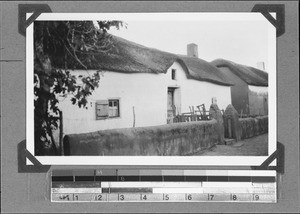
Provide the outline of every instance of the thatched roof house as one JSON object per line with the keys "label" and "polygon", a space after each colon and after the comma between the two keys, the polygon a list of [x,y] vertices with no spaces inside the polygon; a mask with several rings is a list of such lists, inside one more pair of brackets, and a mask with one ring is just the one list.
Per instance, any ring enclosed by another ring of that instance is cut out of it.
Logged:
{"label": "thatched roof house", "polygon": [[[87,74],[86,70],[102,70],[105,72],[98,87],[88,100],[89,109],[80,109],[70,103],[68,99],[59,103],[61,109],[64,113],[64,132],[68,134],[71,133],[81,133],[107,129],[154,126],[161,125],[172,122],[175,115],[190,112],[192,107],[204,104],[208,107],[211,105],[213,99],[218,102],[219,109],[225,109],[227,105],[231,103],[230,87],[234,84],[223,75],[221,70],[204,60],[200,59],[194,55],[185,56],[173,54],[156,49],[143,46],[116,36],[109,35],[107,39],[109,41],[110,47],[105,50],[92,50],[80,56],[85,67],[80,64],[70,55],[63,59],[58,59],[54,61],[57,68],[65,67],[70,70],[74,75],[83,76]],[[193,51],[197,51],[192,44]]]}
{"label": "thatched roof house", "polygon": [[217,59],[213,61],[212,60],[211,64],[219,68],[229,68],[227,69],[222,69],[222,73],[229,79],[234,79],[233,74],[238,77],[249,85],[258,86],[268,86],[268,73],[267,73],[263,71],[252,67],[239,64],[233,62],[228,60],[222,59]]}
{"label": "thatched roof house", "polygon": [[235,63],[228,60],[218,59],[211,62],[211,64],[219,68],[225,76],[233,82],[235,86],[231,86],[231,100],[232,104],[236,109],[237,111],[245,114],[258,115],[268,115],[268,73],[258,69],[251,67]]}

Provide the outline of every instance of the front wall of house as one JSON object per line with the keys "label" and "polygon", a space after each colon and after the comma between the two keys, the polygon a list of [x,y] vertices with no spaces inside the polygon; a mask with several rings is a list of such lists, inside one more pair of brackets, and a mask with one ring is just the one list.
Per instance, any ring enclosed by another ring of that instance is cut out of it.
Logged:
{"label": "front wall of house", "polygon": [[[204,103],[208,111],[212,101],[212,97],[216,97],[219,109],[225,109],[227,105],[231,103],[230,91],[230,87],[226,86],[222,86],[206,82],[187,79],[186,75],[179,63],[175,62],[168,70],[166,74],[152,74],[141,73],[127,74],[115,72],[105,72],[101,78],[99,86],[94,93],[90,97],[87,105],[88,109],[80,109],[76,106],[72,105],[69,97],[59,103],[59,108],[63,111],[64,125],[64,134],[92,132],[93,131],[108,129],[152,126],[166,124],[167,120],[167,92],[169,87],[175,89],[174,94],[174,104],[176,107],[176,113],[190,112],[189,106],[196,106]],[[100,100],[106,100],[109,99],[120,99],[120,117],[116,118],[111,118],[96,120],[96,102]],[[74,75],[87,75],[86,71],[74,71]],[[172,81],[172,69],[176,69],[176,78]],[[88,71],[91,73],[94,71]]]}
{"label": "front wall of house", "polygon": [[232,104],[238,112],[239,113],[245,114],[249,114],[249,91],[247,83],[242,85],[236,85],[231,87],[231,90]]}
{"label": "front wall of house", "polygon": [[[166,110],[166,104],[167,96],[166,92],[162,93],[165,89],[161,75],[163,74],[128,74],[113,72],[105,72],[101,78],[99,86],[89,98],[88,101],[87,109],[80,109],[76,106],[72,105],[70,101],[66,97],[65,101],[60,103],[60,107],[63,111],[64,125],[64,134],[90,132],[100,130],[117,128],[121,128],[138,127],[153,125],[160,125],[165,124]],[[96,102],[100,100],[106,100],[108,99],[119,99],[120,105],[120,117],[96,120]],[[76,71],[76,74],[86,75],[86,71]]]}
{"label": "front wall of house", "polygon": [[247,83],[234,74],[232,72],[228,67],[222,67],[218,69],[221,69],[223,73],[223,75],[224,73],[229,80],[235,84],[232,86],[231,87],[231,100],[232,104],[234,107],[238,112],[238,113],[249,114],[249,101],[248,88],[249,88]]}
{"label": "front wall of house", "polygon": [[268,115],[268,87],[250,86],[249,87],[249,108],[250,114],[257,115]]}
{"label": "front wall of house", "polygon": [[[179,107],[181,113],[185,113],[190,112],[189,106],[194,106],[195,111],[198,105],[205,104],[206,110],[209,110],[213,97],[216,98],[218,107],[225,110],[227,106],[231,103],[230,86],[223,86],[204,81],[200,81],[192,79],[187,79],[186,74],[183,70],[179,63],[175,62],[170,68],[166,74],[165,78],[166,78],[168,83],[168,87],[179,87],[174,91],[178,90],[180,93],[181,104]],[[176,69],[176,80],[172,80],[171,75],[172,69]],[[176,93],[175,98],[176,100]]]}
{"label": "front wall of house", "polygon": [[224,109],[225,110],[228,105],[231,104],[230,87],[217,85],[211,83],[205,82],[201,82],[194,80],[190,80],[183,89],[183,94],[185,94],[186,95],[182,97],[182,101],[184,104],[182,108],[183,112],[189,112],[189,106],[194,106],[195,110],[197,105],[205,104],[206,111],[207,110],[209,110],[213,98],[217,100],[217,104],[220,110]]}

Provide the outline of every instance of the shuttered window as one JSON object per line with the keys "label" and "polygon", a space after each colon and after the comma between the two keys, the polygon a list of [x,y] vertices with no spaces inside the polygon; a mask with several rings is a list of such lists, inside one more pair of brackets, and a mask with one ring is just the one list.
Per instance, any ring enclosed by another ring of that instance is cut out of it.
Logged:
{"label": "shuttered window", "polygon": [[107,118],[109,114],[108,113],[109,109],[108,111],[108,102],[109,104],[108,100],[100,100],[96,102],[96,119],[99,120]]}
{"label": "shuttered window", "polygon": [[120,107],[119,100],[117,99],[111,99],[107,100],[100,100],[96,102],[96,119],[98,120],[110,118],[120,117]]}

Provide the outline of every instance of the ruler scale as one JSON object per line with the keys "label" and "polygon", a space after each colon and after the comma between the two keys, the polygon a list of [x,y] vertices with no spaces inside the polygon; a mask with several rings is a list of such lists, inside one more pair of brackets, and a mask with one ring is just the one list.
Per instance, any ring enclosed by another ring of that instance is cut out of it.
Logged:
{"label": "ruler scale", "polygon": [[93,169],[89,170],[52,170],[51,199],[52,202],[176,202],[247,202],[276,203],[277,198],[276,191],[276,171],[270,170],[223,170],[219,171],[215,170],[104,170]]}

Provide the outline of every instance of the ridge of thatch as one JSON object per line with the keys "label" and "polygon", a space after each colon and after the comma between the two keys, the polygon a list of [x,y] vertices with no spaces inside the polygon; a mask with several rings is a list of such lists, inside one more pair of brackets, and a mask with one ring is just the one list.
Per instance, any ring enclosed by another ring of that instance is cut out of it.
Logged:
{"label": "ridge of thatch", "polygon": [[227,67],[234,74],[249,85],[258,86],[268,86],[268,73],[258,69],[249,66],[238,64],[228,60],[222,59],[216,59],[211,62],[211,64],[219,68],[223,67]]}
{"label": "ridge of thatch", "polygon": [[225,77],[221,70],[216,67],[212,65],[208,62],[202,59],[195,57],[190,57],[182,55],[178,55],[180,59],[184,62],[189,72],[188,78],[194,79],[202,81],[206,81],[214,83],[221,85],[225,85],[229,86],[230,85],[234,85],[234,83],[233,83]]}

